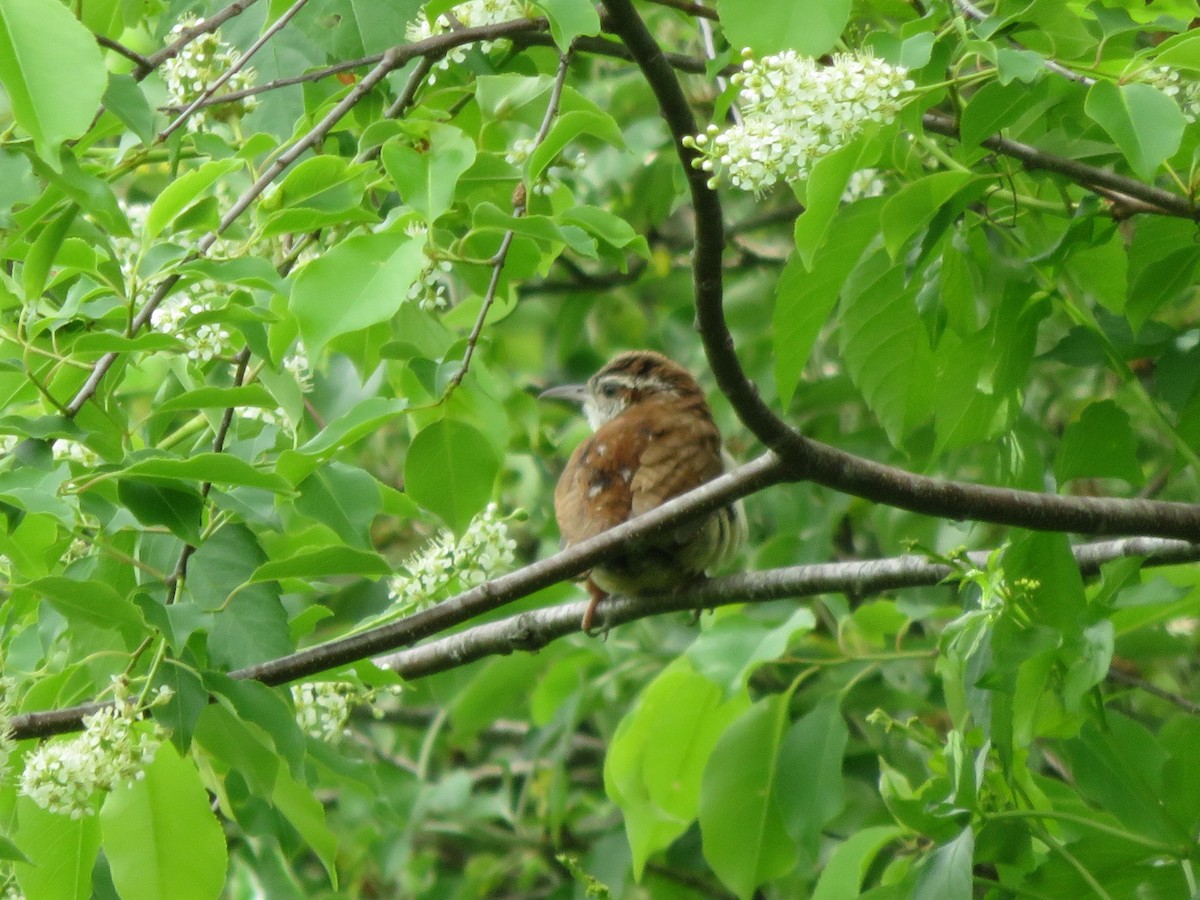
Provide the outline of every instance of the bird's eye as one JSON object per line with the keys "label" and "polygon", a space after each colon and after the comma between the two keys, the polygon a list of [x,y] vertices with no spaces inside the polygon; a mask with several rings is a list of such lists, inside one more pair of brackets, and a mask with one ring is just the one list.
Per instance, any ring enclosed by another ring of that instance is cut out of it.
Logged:
{"label": "bird's eye", "polygon": [[606,397],[611,398],[616,396],[620,388],[615,383],[609,382],[603,384],[601,387],[601,393]]}

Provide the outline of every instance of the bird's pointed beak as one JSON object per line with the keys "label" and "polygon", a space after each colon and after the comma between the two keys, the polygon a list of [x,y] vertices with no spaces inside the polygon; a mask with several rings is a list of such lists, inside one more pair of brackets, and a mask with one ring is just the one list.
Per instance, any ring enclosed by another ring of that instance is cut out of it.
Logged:
{"label": "bird's pointed beak", "polygon": [[587,396],[587,384],[575,384],[558,386],[548,389],[539,394],[539,399],[548,399],[561,400],[578,404],[582,404]]}

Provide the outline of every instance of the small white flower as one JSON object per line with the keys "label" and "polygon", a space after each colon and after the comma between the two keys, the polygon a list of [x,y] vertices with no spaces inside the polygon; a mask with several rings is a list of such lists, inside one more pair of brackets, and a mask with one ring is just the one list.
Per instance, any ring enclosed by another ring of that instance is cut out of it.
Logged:
{"label": "small white flower", "polygon": [[[239,55],[236,50],[223,42],[219,29],[199,36],[163,65],[163,76],[168,92],[169,105],[185,107],[198,98],[230,68],[237,62]],[[188,119],[188,130],[197,131],[206,126],[208,118],[225,121],[242,117],[257,106],[257,98],[251,96],[211,107],[203,114],[199,110]],[[252,67],[246,67],[236,72],[217,92],[215,97],[251,88],[257,76]],[[198,24],[194,16],[186,15],[172,29],[172,34],[180,34],[185,28]]]}
{"label": "small white flower", "polygon": [[1142,75],[1144,81],[1176,101],[1180,107],[1185,119],[1189,124],[1195,123],[1200,112],[1200,80],[1193,77],[1185,78],[1176,70],[1168,66],[1161,66],[1150,70]]}

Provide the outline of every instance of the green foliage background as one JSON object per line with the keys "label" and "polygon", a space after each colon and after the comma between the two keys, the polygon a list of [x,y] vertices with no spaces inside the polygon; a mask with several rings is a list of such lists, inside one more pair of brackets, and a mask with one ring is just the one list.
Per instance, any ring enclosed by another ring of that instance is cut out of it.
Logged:
{"label": "green foliage background", "polygon": [[[1200,577],[1192,564],[1143,570],[1140,558],[1117,560],[1085,583],[1063,535],[931,519],[805,484],[777,486],[748,499],[752,537],[740,569],[1001,546],[987,567],[964,567],[961,582],[862,598],[852,585],[814,601],[727,605],[699,622],[665,616],[444,672],[406,686],[402,706],[359,718],[340,744],[306,738],[293,720],[287,691],[226,677],[389,614],[386,574],[445,526],[460,533],[489,501],[510,513],[522,563],[557,549],[550,499],[558,467],[585,424],[533,399],[548,384],[584,379],[620,348],[660,348],[700,374],[736,458],[760,451],[715,389],[693,326],[690,213],[681,167],[650,89],[586,0],[542,0],[516,36],[465,43],[465,58],[429,71],[418,56],[361,89],[377,61],[328,70],[406,44],[414,0],[310,0],[253,58],[259,84],[315,74],[262,92],[253,112],[155,138],[170,120],[162,77],[110,46],[154,55],[185,11],[212,16],[221,6],[194,0],[0,0],[0,435],[0,551],[4,562],[0,649],[26,714],[101,698],[114,675],[176,691],[153,715],[171,734],[142,781],[97,800],[99,815],[68,820],[17,796],[21,741],[0,792],[10,887],[32,897],[577,896],[589,889],[630,897],[1179,897],[1195,895],[1200,799],[1195,663]],[[1200,396],[1195,193],[1200,132],[1187,109],[1144,77],[1168,65],[1193,87],[1200,71],[1194,4],[1182,0],[965,4],[887,0],[719,0],[715,60],[705,63],[699,16],[665,5],[638,4],[704,121],[720,121],[734,98],[715,78],[741,52],[868,50],[908,68],[920,91],[900,119],[824,159],[808,183],[760,197],[727,194],[726,311],[738,356],[772,408],[814,438],[912,472],[1028,490],[1197,502]],[[254,2],[222,25],[223,38],[244,51],[286,12],[287,3]],[[562,50],[579,37],[545,141],[523,161],[510,155],[545,119]],[[156,290],[193,298],[173,330],[142,326]],[[579,588],[563,582],[517,602],[509,612],[577,599]],[[852,172],[875,168],[883,194],[845,200]],[[418,302],[431,259],[448,293],[445,309]],[[392,677],[365,662],[328,676],[381,685]],[[313,365],[312,390],[285,363],[301,338]],[[1030,169],[996,135],[1049,155]],[[214,330],[228,337],[210,358],[194,350]],[[1134,195],[1103,180],[1112,171],[1147,188]],[[514,216],[514,190],[525,183],[529,210]],[[313,132],[345,100],[346,115]]]}

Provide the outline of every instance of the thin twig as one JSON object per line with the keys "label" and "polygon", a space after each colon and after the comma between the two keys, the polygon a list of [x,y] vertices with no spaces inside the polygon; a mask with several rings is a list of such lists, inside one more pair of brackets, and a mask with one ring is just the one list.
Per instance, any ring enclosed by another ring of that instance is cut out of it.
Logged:
{"label": "thin twig", "polygon": [[147,57],[116,41],[103,35],[96,35],[95,38],[98,44],[117,53],[135,63],[139,70],[143,69],[150,70],[152,67]]}
{"label": "thin twig", "polygon": [[[488,286],[482,301],[479,313],[468,337],[461,365],[448,382],[444,393],[446,397],[461,384],[467,373],[488,314],[494,303],[500,279],[515,233],[515,229],[508,229],[504,234],[499,248],[491,261],[492,271]],[[533,140],[532,149],[539,147],[548,135],[558,111],[571,57],[571,50],[561,54],[547,109],[538,131]],[[513,216],[518,219],[526,213],[528,193],[534,186],[522,183],[515,194]]]}
{"label": "thin twig", "polygon": [[715,21],[720,20],[717,10],[710,8],[695,0],[649,0],[654,4],[675,9],[700,18]]}
{"label": "thin twig", "polygon": [[157,135],[157,142],[163,142],[175,131],[185,123],[188,119],[206,100],[210,98],[236,74],[243,69],[272,36],[277,33],[307,4],[308,0],[296,0],[291,7],[287,10],[274,22],[263,33],[214,83],[206,88],[198,97],[185,107],[167,127]]}
{"label": "thin twig", "polygon": [[143,71],[140,67],[135,76],[136,80],[141,81],[166,60],[174,57],[186,46],[201,35],[215,31],[225,22],[241,14],[259,0],[235,0],[229,6],[198,22],[193,26],[182,30],[175,41],[146,58],[146,67]]}
{"label": "thin twig", "polygon": [[[1060,63],[1051,59],[1045,59],[1042,64],[1044,68],[1072,81],[1089,86],[1095,83],[1095,79],[1076,73]],[[968,0],[957,0],[958,5],[966,17],[982,22],[990,17],[987,13]],[[1011,46],[1020,49],[1025,49],[1024,45],[1009,37],[1008,41]]]}

